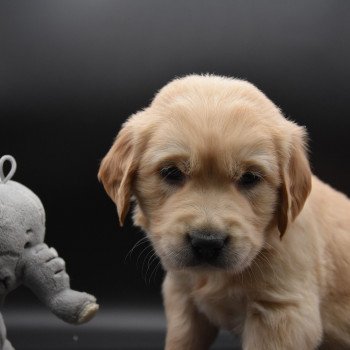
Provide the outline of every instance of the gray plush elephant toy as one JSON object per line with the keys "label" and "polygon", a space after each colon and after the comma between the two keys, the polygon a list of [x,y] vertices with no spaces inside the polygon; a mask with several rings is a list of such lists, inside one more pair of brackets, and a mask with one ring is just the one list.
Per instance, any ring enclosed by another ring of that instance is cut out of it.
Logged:
{"label": "gray plush elephant toy", "polygon": [[[2,304],[6,295],[21,284],[26,286],[58,317],[67,322],[77,324],[86,322],[94,316],[98,309],[95,297],[86,293],[75,291],[70,288],[69,276],[66,272],[64,260],[60,258],[54,248],[50,248],[43,243],[45,234],[45,211],[40,199],[26,187],[14,181],[9,181],[16,170],[16,163],[14,158],[10,156],[3,156],[0,160],[0,297]],[[6,328],[0,313],[0,350],[10,350],[14,349],[6,337]],[[5,178],[3,166],[6,161],[11,162],[11,169]]]}

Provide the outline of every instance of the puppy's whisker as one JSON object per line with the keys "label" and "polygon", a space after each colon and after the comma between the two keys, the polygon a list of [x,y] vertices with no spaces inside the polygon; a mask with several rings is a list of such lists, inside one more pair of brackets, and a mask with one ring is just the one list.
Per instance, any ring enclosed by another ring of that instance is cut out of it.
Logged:
{"label": "puppy's whisker", "polygon": [[131,259],[131,257],[134,252],[136,248],[144,244],[149,243],[148,238],[149,237],[144,237],[142,238],[135,243],[134,245],[129,251],[125,257],[124,262],[130,257]]}
{"label": "puppy's whisker", "polygon": [[[241,271],[242,273],[246,272],[248,273],[250,278],[250,282],[251,286],[253,285],[253,281],[251,271],[252,273],[251,265],[249,264],[246,266],[245,266],[249,259],[249,256],[246,256],[243,260],[240,265],[243,267],[242,271]],[[254,277],[255,279],[255,276]]]}
{"label": "puppy's whisker", "polygon": [[151,245],[151,250],[148,252],[147,253],[143,259],[142,267],[141,271],[143,275],[144,273],[144,269],[146,261],[147,261],[147,259],[149,264],[149,259],[155,254],[152,246]]}
{"label": "puppy's whisker", "polygon": [[[152,258],[152,259],[151,263],[150,263],[146,273],[146,279],[148,275],[148,285],[152,284],[151,283],[151,280],[153,272],[155,269],[160,263],[160,262],[157,255],[154,255]],[[152,265],[153,265],[153,266],[152,270],[150,269]],[[156,264],[154,265],[152,264]]]}
{"label": "puppy's whisker", "polygon": [[269,251],[273,251],[271,252],[277,253],[280,259],[283,260],[282,254],[281,253],[278,249],[267,242],[265,240],[264,245],[265,247],[266,245],[266,250]]}
{"label": "puppy's whisker", "polygon": [[150,282],[153,274],[153,276],[154,282],[157,274],[157,272],[158,270],[161,265],[160,259],[153,269],[150,276],[149,280]]}
{"label": "puppy's whisker", "polygon": [[138,266],[139,261],[144,252],[148,249],[151,249],[152,252],[153,249],[151,245],[147,245],[141,252],[138,257],[136,261],[136,265]]}
{"label": "puppy's whisker", "polygon": [[263,280],[264,278],[264,274],[258,262],[260,261],[259,258],[260,260],[259,254],[253,261],[253,266],[256,266],[260,272],[262,277]]}
{"label": "puppy's whisker", "polygon": [[169,252],[166,256],[167,259],[173,262],[181,263],[182,262],[177,262],[178,257],[180,256],[181,252],[176,252],[173,251]]}
{"label": "puppy's whisker", "polygon": [[156,253],[154,251],[154,253],[149,260],[149,264],[152,264],[156,259],[157,261],[158,257]]}
{"label": "puppy's whisker", "polygon": [[157,257],[155,252],[153,250],[153,254],[148,258],[147,267],[145,274],[146,279],[147,278],[149,270],[150,270],[150,267],[154,261],[155,261]]}
{"label": "puppy's whisker", "polygon": [[142,271],[144,270],[145,264],[147,264],[146,275],[147,273],[147,272],[149,268],[149,266],[151,262],[152,259],[153,261],[156,254],[154,250],[153,246],[151,246],[152,249],[147,254],[143,261]]}
{"label": "puppy's whisker", "polygon": [[252,274],[253,278],[251,278],[251,286],[253,286],[253,282],[255,281],[255,276],[251,267],[251,265],[249,265],[248,268],[248,270],[251,277],[250,271]]}
{"label": "puppy's whisker", "polygon": [[275,280],[278,280],[279,279],[277,275],[273,266],[269,260],[267,256],[264,255],[264,252],[262,252],[259,254],[259,258],[263,259],[264,263],[265,261],[271,269],[274,275]]}
{"label": "puppy's whisker", "polygon": [[179,259],[179,257],[185,257],[189,254],[185,254],[187,253],[187,249],[185,248],[181,248],[180,250],[176,251],[171,251],[167,254],[167,258],[171,261],[176,263],[176,264],[179,268],[183,268],[185,265],[183,261],[183,259]]}

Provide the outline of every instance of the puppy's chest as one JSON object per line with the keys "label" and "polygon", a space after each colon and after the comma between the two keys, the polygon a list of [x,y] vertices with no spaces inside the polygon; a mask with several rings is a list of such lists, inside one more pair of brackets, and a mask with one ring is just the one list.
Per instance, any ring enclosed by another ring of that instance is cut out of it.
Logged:
{"label": "puppy's chest", "polygon": [[219,283],[214,280],[212,281],[208,280],[203,286],[199,287],[194,286],[193,293],[194,301],[199,311],[205,314],[211,322],[215,324],[217,327],[225,329],[235,333],[242,333],[247,307],[247,299],[245,290],[238,286],[231,286],[233,285]]}

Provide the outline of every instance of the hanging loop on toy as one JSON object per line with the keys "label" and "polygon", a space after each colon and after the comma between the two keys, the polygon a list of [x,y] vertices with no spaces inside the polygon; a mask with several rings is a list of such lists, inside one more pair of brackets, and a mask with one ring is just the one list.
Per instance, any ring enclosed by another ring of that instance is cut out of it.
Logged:
{"label": "hanging loop on toy", "polygon": [[[17,162],[16,164],[15,158],[10,155],[6,155],[0,158],[0,184],[4,184],[9,180],[10,180],[16,171],[17,167]],[[11,167],[9,172],[5,177],[3,166],[6,161],[8,161],[11,163]]]}

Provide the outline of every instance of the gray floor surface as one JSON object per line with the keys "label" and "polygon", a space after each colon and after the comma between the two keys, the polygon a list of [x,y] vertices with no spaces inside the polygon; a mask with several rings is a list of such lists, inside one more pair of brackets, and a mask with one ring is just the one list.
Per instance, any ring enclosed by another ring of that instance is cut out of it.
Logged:
{"label": "gray floor surface", "polygon": [[[17,350],[70,350],[77,349],[94,350],[115,349],[136,350],[148,349],[157,350],[163,349],[165,333],[165,319],[161,309],[147,308],[124,309],[117,307],[104,307],[92,321],[85,325],[79,326],[68,325],[59,320],[45,309],[4,309],[3,314],[8,332],[8,337]],[[211,349],[215,350],[240,350],[239,343],[227,333],[222,332]]]}

